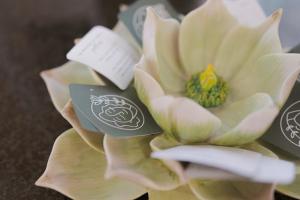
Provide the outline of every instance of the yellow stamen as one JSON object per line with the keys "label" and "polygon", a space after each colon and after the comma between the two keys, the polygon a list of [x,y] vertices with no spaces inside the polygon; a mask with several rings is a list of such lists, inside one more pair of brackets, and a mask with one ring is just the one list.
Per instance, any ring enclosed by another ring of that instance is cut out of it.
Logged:
{"label": "yellow stamen", "polygon": [[211,64],[209,64],[204,72],[201,73],[199,79],[200,79],[200,83],[203,89],[207,91],[209,90],[217,84],[218,80],[217,76],[216,75],[214,70],[214,66]]}

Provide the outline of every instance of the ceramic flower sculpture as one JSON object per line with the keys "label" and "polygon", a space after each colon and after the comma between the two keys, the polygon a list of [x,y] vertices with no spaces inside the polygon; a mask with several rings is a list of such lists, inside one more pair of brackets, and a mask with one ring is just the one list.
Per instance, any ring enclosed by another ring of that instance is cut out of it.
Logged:
{"label": "ceramic flower sculpture", "polygon": [[[297,176],[293,184],[285,186],[277,186],[278,190],[288,195],[300,198],[300,161],[276,150],[272,151],[255,142],[269,127],[287,99],[300,71],[300,55],[283,53],[279,39],[278,28],[282,11],[277,11],[258,25],[248,26],[230,12],[222,0],[209,0],[202,6],[185,16],[181,24],[172,19],[161,19],[151,8],[147,8],[147,16],[144,27],[142,58],[135,68],[134,84],[139,98],[147,107],[155,120],[164,131],[158,136],[149,136],[126,138],[117,138],[86,131],[81,127],[73,109],[68,92],[68,84],[72,83],[95,84],[102,85],[104,84],[97,74],[85,66],[71,62],[61,67],[42,72],[42,76],[45,81],[55,106],[74,128],[65,132],[56,140],[45,171],[36,184],[40,186],[52,188],[74,199],[90,200],[95,199],[134,199],[148,192],[149,200],[170,199],[174,200],[191,199],[216,200],[229,199],[272,199],[276,184],[266,184],[247,181],[209,179],[187,179],[183,164],[173,160],[161,160],[152,158],[151,153],[157,151],[183,145],[209,145],[223,148],[227,146],[259,152],[267,156],[276,157],[292,161],[297,164]],[[116,28],[116,32],[122,27],[120,23]]]}

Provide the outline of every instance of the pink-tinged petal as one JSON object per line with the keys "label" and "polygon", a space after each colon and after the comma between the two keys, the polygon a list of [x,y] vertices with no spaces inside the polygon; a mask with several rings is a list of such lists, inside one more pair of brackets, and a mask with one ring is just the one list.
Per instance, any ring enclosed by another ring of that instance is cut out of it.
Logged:
{"label": "pink-tinged petal", "polygon": [[56,109],[60,112],[68,101],[70,99],[68,86],[72,83],[85,84],[91,84],[104,85],[103,81],[91,70],[87,67],[83,65],[73,62],[69,62],[60,67],[41,72],[41,76],[45,82],[51,98],[54,105]]}
{"label": "pink-tinged petal", "polygon": [[270,126],[273,121],[277,115],[279,111],[277,106],[269,95],[264,93],[258,93],[250,97],[239,101],[237,101],[225,107],[215,110],[214,114],[219,117],[222,121],[222,126],[210,140],[210,143],[229,146],[246,144],[253,141],[261,136]]}
{"label": "pink-tinged petal", "polygon": [[[216,68],[216,72],[226,80],[229,82],[236,74],[243,70],[247,70],[252,68],[257,59],[262,56],[271,53],[278,53],[282,52],[281,46],[278,34],[278,26],[283,12],[279,10],[265,20],[261,25],[254,27],[249,27],[240,25],[236,25],[224,38],[217,52],[214,62]],[[234,84],[230,82],[230,86]]]}
{"label": "pink-tinged petal", "polygon": [[49,188],[56,190],[73,199],[105,200],[134,199],[140,196],[146,192],[145,189],[135,184],[128,181],[118,179],[104,180],[104,174],[106,167],[106,162],[104,154],[96,151],[86,144],[76,132],[72,128],[58,137],[54,145],[44,174],[37,180],[36,185]]}
{"label": "pink-tinged petal", "polygon": [[172,121],[171,114],[173,107],[174,101],[175,103],[175,98],[172,96],[161,96],[163,97],[156,98],[151,100],[148,107],[150,112],[152,116],[156,122],[164,131],[168,133],[172,133],[172,128],[173,124]]}
{"label": "pink-tinged petal", "polygon": [[162,96],[162,97],[154,99],[150,102],[150,111],[152,115],[155,120],[163,129],[166,133],[170,134],[180,142],[183,143],[192,143],[204,141],[208,139],[214,131],[215,132],[221,125],[221,121],[215,116],[206,109],[205,109],[193,101],[187,98],[176,97],[168,96]]}
{"label": "pink-tinged petal", "polygon": [[148,106],[151,100],[160,97],[164,95],[164,91],[163,90],[159,84],[151,75],[141,68],[145,67],[145,69],[147,65],[144,58],[143,57],[137,65],[134,71],[134,85],[136,89],[139,98],[144,104]]}
{"label": "pink-tinged petal", "polygon": [[236,97],[237,99],[248,96],[254,93],[259,92],[263,92],[268,93],[279,107],[283,106],[289,95],[292,89],[300,71],[300,54],[270,54],[262,57],[258,59],[256,63],[250,68],[246,71],[242,71],[233,79],[231,83],[232,87],[232,92]]}
{"label": "pink-tinged petal", "polygon": [[220,119],[204,108],[192,100],[187,98],[177,98],[173,105],[171,114],[172,124],[172,132],[178,140],[184,143],[195,143],[207,140],[221,125]]}
{"label": "pink-tinged petal", "polygon": [[118,177],[132,181],[137,183],[145,187],[150,188],[156,190],[170,190],[174,189],[180,185],[180,181],[177,175],[163,164],[160,160],[154,159],[150,157],[151,152],[150,143],[154,136],[147,136],[128,138],[116,138],[110,137],[106,135],[104,140],[104,144],[105,152],[107,158],[108,166],[106,173],[106,177],[110,178],[114,177]]}
{"label": "pink-tinged petal", "polygon": [[74,129],[82,138],[85,142],[97,151],[102,152],[103,152],[103,148],[102,144],[103,140],[103,136],[102,133],[97,133],[88,131],[82,128],[80,124],[79,120],[77,117],[72,104],[71,101],[69,101],[64,108],[61,113],[64,118],[71,124]]}
{"label": "pink-tinged petal", "polygon": [[179,28],[179,24],[176,20],[172,19],[164,19],[158,16],[151,7],[147,9],[147,15],[144,27],[144,34],[143,38],[144,52],[146,62],[148,62],[152,69],[152,73],[153,77],[158,78],[164,89],[172,93],[176,93],[184,91],[184,83],[185,85],[184,77],[179,58],[178,42]]}

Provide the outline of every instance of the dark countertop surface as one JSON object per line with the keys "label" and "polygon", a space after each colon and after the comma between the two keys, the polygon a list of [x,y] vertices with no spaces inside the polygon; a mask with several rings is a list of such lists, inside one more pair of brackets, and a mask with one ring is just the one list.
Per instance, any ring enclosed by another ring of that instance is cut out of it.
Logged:
{"label": "dark countertop surface", "polygon": [[[66,62],[65,54],[73,45],[73,39],[81,36],[89,30],[94,25],[102,25],[111,27],[116,23],[119,4],[132,2],[117,0],[108,1],[100,0],[21,0],[0,0],[0,123],[0,200],[38,200],[42,199],[49,200],[54,199],[58,200],[69,199],[56,192],[34,186],[34,183],[44,170],[53,144],[57,136],[71,127],[53,107],[45,86],[39,75],[40,71],[60,65]],[[185,13],[192,9],[197,4],[197,0],[191,1],[174,0],[170,1],[178,11]],[[276,199],[289,199],[280,196]]]}

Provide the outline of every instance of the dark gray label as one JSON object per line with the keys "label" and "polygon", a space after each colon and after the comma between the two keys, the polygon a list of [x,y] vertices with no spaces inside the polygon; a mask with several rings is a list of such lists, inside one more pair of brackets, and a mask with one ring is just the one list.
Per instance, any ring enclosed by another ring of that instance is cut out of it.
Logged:
{"label": "dark gray label", "polygon": [[286,103],[281,110],[280,114],[278,116],[275,120],[271,127],[267,132],[262,138],[263,140],[272,144],[287,152],[291,153],[291,154],[300,158],[300,83],[297,81]]}
{"label": "dark gray label", "polygon": [[100,132],[118,137],[133,136],[153,134],[161,133],[161,129],[155,122],[145,106],[140,102],[133,87],[129,87],[126,91],[122,91],[112,86],[100,86],[86,85],[72,84],[70,87],[70,92],[75,111],[83,128],[90,131],[96,132]]}

